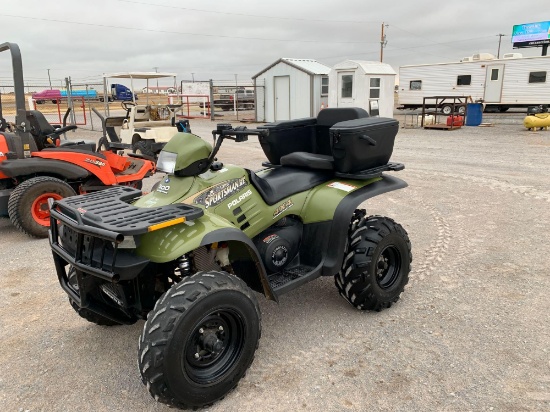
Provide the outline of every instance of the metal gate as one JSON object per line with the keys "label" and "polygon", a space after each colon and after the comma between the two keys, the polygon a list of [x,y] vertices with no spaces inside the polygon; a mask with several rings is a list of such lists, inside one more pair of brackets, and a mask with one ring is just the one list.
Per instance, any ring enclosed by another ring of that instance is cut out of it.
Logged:
{"label": "metal gate", "polygon": [[253,83],[252,81],[240,81],[236,82],[228,81],[219,81],[211,80],[210,87],[210,115],[212,120],[234,121],[245,122],[261,122],[265,121],[265,91],[264,84]]}

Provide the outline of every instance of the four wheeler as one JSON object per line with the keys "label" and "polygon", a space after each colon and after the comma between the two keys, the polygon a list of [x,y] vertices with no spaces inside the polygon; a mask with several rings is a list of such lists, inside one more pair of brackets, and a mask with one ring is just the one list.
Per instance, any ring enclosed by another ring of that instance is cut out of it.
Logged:
{"label": "four wheeler", "polygon": [[[260,312],[255,291],[277,302],[283,294],[321,276],[334,276],[337,291],[356,309],[380,311],[396,303],[407,284],[412,261],[411,244],[404,228],[389,217],[371,216],[356,208],[369,198],[408,186],[405,182],[383,172],[402,170],[404,165],[389,162],[399,123],[393,119],[369,117],[367,112],[355,107],[322,110],[317,118],[279,122],[252,129],[221,124],[213,132],[215,146],[191,133],[177,133],[160,153],[156,168],[167,173],[153,192],[144,196],[135,188],[119,187],[51,202],[51,245],[58,279],[74,310],[84,319],[100,325],[132,324],[139,319],[146,319],[139,342],[138,363],[143,382],[156,400],[176,407],[195,408],[210,405],[234,389],[251,364],[261,335]],[[269,161],[259,172],[220,163],[215,157],[224,141],[246,142],[249,135],[257,135]]]}
{"label": "four wheeler", "polygon": [[95,143],[68,141],[61,143],[60,135],[77,127],[72,125],[56,129],[49,124],[41,112],[33,110],[27,111],[25,105],[21,57],[18,45],[11,43],[0,44],[0,51],[10,50],[13,64],[16,111],[15,123],[9,126],[2,116],[2,109],[0,103],[0,216],[8,215],[13,224],[24,233],[36,237],[47,237],[50,217],[47,201],[51,198],[57,200],[80,193],[92,192],[116,184],[141,187],[141,180],[155,170],[154,162],[140,158],[131,158],[118,155],[115,149],[96,153]]}

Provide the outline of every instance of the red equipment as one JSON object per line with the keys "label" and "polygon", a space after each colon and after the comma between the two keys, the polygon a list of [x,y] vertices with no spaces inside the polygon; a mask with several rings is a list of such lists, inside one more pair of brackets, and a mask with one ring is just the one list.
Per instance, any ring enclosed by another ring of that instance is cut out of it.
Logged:
{"label": "red equipment", "polygon": [[464,116],[458,115],[454,115],[452,116],[448,116],[447,119],[447,126],[463,126],[464,124]]}
{"label": "red equipment", "polygon": [[142,179],[152,174],[155,170],[155,163],[138,155],[131,157],[117,155],[118,148],[97,152],[95,142],[60,141],[59,135],[77,128],[73,125],[54,129],[39,111],[26,111],[25,106],[21,57],[19,47],[13,43],[0,44],[0,52],[10,50],[14,72],[14,84],[16,108],[15,124],[8,125],[2,115],[2,107],[0,98],[0,216],[8,216],[14,225],[23,232],[33,237],[48,237],[49,217],[48,199],[58,200],[65,197],[103,189],[109,186],[119,184],[141,188]]}

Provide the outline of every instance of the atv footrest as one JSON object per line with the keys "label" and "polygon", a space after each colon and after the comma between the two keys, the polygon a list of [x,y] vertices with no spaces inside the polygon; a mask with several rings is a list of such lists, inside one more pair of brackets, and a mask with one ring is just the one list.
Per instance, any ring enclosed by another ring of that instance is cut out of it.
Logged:
{"label": "atv footrest", "polygon": [[311,272],[315,268],[307,266],[299,266],[288,269],[285,269],[282,273],[280,272],[273,274],[268,276],[270,284],[273,290],[280,288],[286,284],[299,278]]}
{"label": "atv footrest", "polygon": [[406,167],[402,164],[398,163],[388,163],[388,164],[374,168],[354,173],[342,173],[336,172],[336,177],[345,179],[366,180],[378,177],[384,172],[389,171],[399,171],[404,169]]}

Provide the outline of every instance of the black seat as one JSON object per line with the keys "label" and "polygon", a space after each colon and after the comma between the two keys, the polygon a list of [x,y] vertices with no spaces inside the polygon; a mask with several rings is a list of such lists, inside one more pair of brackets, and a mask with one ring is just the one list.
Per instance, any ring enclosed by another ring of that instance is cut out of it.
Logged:
{"label": "black seat", "polygon": [[331,179],[334,174],[332,171],[324,170],[310,170],[287,166],[284,166],[266,170],[259,175],[249,170],[250,181],[268,205],[272,205],[294,194],[302,192],[310,189]]}
{"label": "black seat", "polygon": [[293,166],[303,168],[313,169],[320,170],[334,170],[334,160],[332,156],[305,152],[294,152],[281,157],[281,165],[286,166]]}
{"label": "black seat", "polygon": [[77,128],[75,125],[71,125],[59,128],[55,128],[49,123],[41,112],[36,110],[31,110],[26,113],[30,128],[30,132],[34,139],[38,149],[41,150],[47,147],[55,144],[54,141],[61,134]]}

